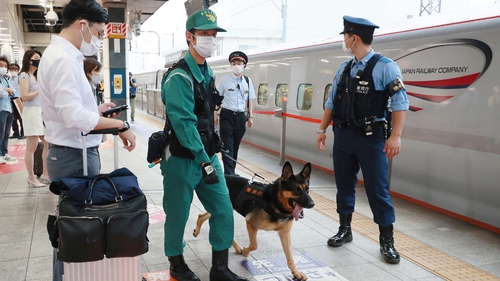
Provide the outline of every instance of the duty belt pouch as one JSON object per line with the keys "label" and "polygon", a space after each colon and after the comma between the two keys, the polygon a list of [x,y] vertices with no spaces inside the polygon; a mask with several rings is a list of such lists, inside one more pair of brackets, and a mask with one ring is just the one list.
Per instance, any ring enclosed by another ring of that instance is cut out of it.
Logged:
{"label": "duty belt pouch", "polygon": [[[146,199],[143,194],[124,201],[111,180],[106,177],[98,176],[92,184],[89,198],[84,205],[75,204],[73,200],[64,195],[61,199],[58,206],[57,226],[59,234],[58,259],[65,262],[80,262],[97,261],[104,258],[129,257],[141,255],[148,251],[148,241],[146,236],[148,225],[148,214],[146,210]],[[96,180],[104,180],[109,181],[116,191],[116,202],[105,204],[92,204],[91,197]]]}

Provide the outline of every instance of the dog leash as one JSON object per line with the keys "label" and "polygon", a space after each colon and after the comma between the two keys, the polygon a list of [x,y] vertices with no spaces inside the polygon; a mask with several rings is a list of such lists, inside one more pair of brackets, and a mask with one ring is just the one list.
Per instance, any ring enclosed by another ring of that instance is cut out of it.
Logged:
{"label": "dog leash", "polygon": [[233,161],[244,168],[252,173],[253,173],[252,182],[254,177],[257,177],[270,184],[272,183],[272,182],[266,179],[252,170],[236,160],[230,156],[228,155],[229,151],[230,150],[225,150],[222,148],[221,147],[221,152],[229,159]]}

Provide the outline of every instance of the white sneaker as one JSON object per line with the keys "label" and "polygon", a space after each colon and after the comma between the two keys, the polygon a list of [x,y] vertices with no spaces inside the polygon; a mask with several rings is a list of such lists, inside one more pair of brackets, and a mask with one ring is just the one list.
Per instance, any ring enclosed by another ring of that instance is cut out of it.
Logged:
{"label": "white sneaker", "polygon": [[6,163],[6,159],[5,161],[4,156],[0,156],[0,164],[5,164]]}
{"label": "white sneaker", "polygon": [[3,157],[6,162],[16,162],[18,159],[15,157],[8,155],[10,154],[5,154],[4,157]]}

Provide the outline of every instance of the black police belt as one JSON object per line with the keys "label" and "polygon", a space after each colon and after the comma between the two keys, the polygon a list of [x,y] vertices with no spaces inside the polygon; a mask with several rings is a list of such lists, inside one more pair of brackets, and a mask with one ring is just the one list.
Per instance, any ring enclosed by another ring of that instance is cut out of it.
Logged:
{"label": "black police belt", "polygon": [[229,113],[233,115],[237,115],[244,114],[244,111],[234,111],[224,108],[222,108],[221,111],[224,111]]}

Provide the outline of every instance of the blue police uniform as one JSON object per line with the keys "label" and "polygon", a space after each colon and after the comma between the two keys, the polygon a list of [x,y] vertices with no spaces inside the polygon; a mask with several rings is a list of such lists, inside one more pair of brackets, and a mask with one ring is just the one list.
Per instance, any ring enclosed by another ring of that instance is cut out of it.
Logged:
{"label": "blue police uniform", "polygon": [[[223,96],[222,108],[220,112],[219,125],[220,123],[220,134],[224,147],[227,152],[223,153],[222,157],[224,169],[224,174],[232,175],[235,174],[235,168],[236,164],[234,160],[237,160],[239,147],[246,131],[246,117],[251,118],[251,116],[245,116],[245,112],[247,108],[249,101],[255,99],[255,94],[253,84],[251,79],[242,75],[238,78],[234,73],[229,75],[222,77],[217,87],[219,94]],[[247,55],[240,51],[235,51],[229,55],[229,62],[237,59],[242,61],[246,65],[248,61]]]}
{"label": "blue police uniform", "polygon": [[[333,151],[334,167],[338,192],[337,197],[337,211],[341,216],[354,213],[355,197],[355,190],[357,175],[360,165],[363,173],[363,178],[369,201],[374,217],[374,221],[381,226],[391,225],[395,220],[395,216],[389,193],[388,164],[386,156],[384,152],[385,138],[382,124],[385,118],[375,118],[375,123],[380,123],[372,136],[363,135],[358,129],[348,128],[343,129],[334,125],[334,146]],[[403,79],[398,65],[388,58],[384,57],[374,65],[373,74],[374,85],[376,90],[383,90],[396,79]],[[404,87],[391,97],[391,106],[394,111],[406,110],[410,107]],[[333,111],[338,82],[349,60],[340,65],[332,85],[332,91],[329,98],[324,106]],[[349,73],[353,79],[358,70],[364,70],[366,64],[375,53],[372,49],[363,59],[354,63]]]}
{"label": "blue police uniform", "polygon": [[[333,129],[334,133],[333,160],[337,192],[336,201],[341,225],[337,234],[328,240],[328,245],[336,247],[340,246],[344,243],[352,241],[350,223],[355,204],[355,188],[357,181],[357,175],[361,167],[366,191],[375,222],[379,225],[381,232],[381,251],[384,255],[384,259],[390,263],[399,263],[399,257],[392,243],[392,225],[395,220],[395,212],[391,200],[389,191],[388,160],[384,148],[386,141],[386,130],[385,125],[386,117],[387,97],[390,97],[392,112],[408,110],[409,104],[405,90],[401,81],[402,77],[401,72],[397,64],[389,58],[376,56],[370,65],[370,60],[376,53],[371,50],[361,60],[354,59],[346,61],[339,66],[332,85],[332,90],[324,108],[332,110],[332,118],[335,124]],[[344,31],[340,33],[355,34],[361,38],[365,36],[372,37],[376,25],[365,19],[344,16]],[[364,122],[354,121],[364,112],[358,112],[362,106],[370,107],[377,107],[372,111],[379,112],[381,108],[383,113],[364,117],[371,122],[368,133]],[[387,94],[384,100],[380,99],[368,105],[359,105],[370,98],[362,97],[377,93]],[[346,89],[350,98],[338,103]],[[344,122],[339,122],[339,115],[346,117]],[[354,95],[357,103],[349,104]],[[359,85],[367,85],[365,92],[361,89]],[[389,246],[384,242],[386,238],[391,241]],[[400,87],[392,87],[396,81]],[[359,79],[354,77],[362,75],[366,74]],[[390,250],[388,255],[386,247]],[[350,77],[344,77],[348,73]],[[360,81],[364,83],[355,84]]]}

